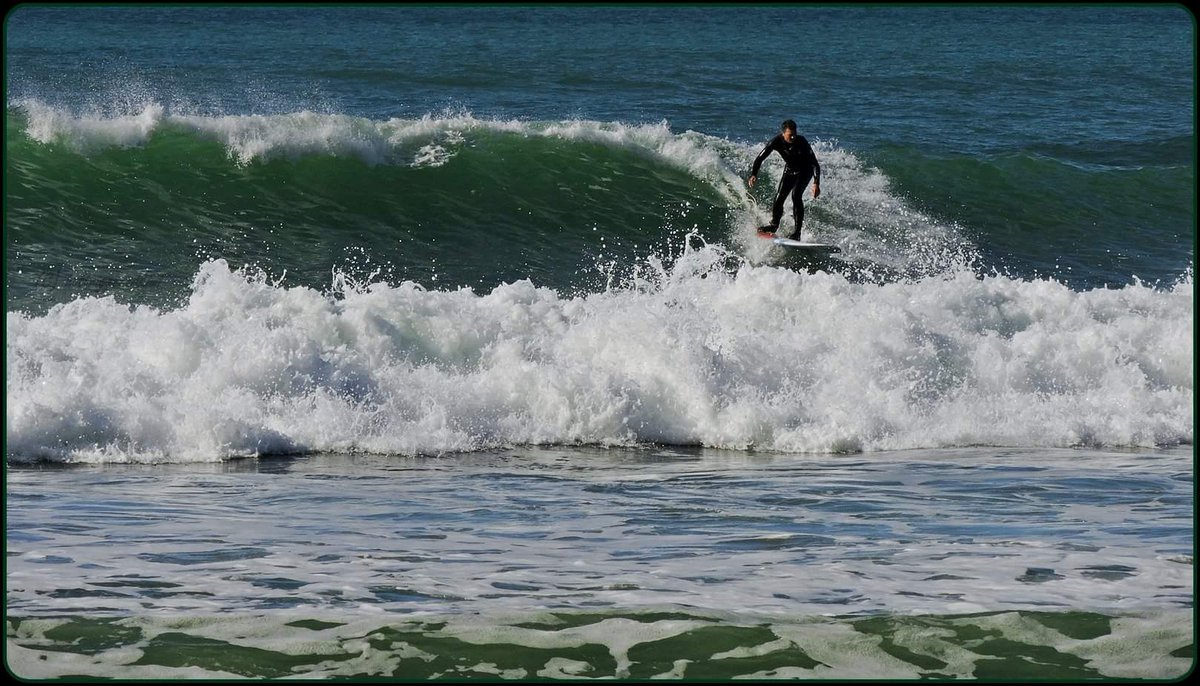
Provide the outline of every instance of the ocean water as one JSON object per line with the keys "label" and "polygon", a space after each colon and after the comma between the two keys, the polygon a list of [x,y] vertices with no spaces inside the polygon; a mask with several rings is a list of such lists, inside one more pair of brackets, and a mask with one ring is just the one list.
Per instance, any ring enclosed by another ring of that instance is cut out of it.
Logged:
{"label": "ocean water", "polygon": [[[1195,22],[1182,6],[1114,7],[407,7],[19,7],[5,21],[6,668],[19,677],[184,678],[622,679],[1177,678],[1194,665],[1194,500]],[[783,118],[795,118],[823,165],[821,198],[806,193],[805,238],[838,244],[836,256],[807,259],[758,239],[782,165],[771,158],[754,190],[744,184],[751,162]]]}

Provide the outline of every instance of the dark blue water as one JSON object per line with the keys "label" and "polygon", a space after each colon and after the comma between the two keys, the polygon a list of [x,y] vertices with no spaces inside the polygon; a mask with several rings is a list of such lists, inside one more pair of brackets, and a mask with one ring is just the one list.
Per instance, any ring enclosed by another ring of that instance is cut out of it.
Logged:
{"label": "dark blue water", "polygon": [[708,8],[373,8],[20,8],[7,21],[9,100],[35,96],[56,105],[108,109],[146,97],[187,110],[226,114],[277,114],[306,108],[372,118],[411,117],[463,106],[479,117],[513,117],[526,120],[578,118],[632,122],[668,120],[681,130],[692,129],[724,137],[758,140],[789,113],[811,134],[838,139],[856,150],[888,143],[919,144],[940,152],[981,152],[1085,141],[1150,141],[1192,134],[1192,17],[1180,6],[1106,8]]}

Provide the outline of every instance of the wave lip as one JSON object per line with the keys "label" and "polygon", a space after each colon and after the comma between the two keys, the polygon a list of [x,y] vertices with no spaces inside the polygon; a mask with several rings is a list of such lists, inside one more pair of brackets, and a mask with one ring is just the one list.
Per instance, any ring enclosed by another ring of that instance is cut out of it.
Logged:
{"label": "wave lip", "polygon": [[675,135],[666,121],[649,124],[632,124],[579,120],[556,122],[529,122],[513,119],[480,119],[467,112],[445,112],[440,115],[427,114],[418,119],[375,120],[357,116],[301,111],[286,114],[198,115],[169,113],[160,103],[146,104],[140,112],[120,115],[97,113],[79,115],[55,108],[36,100],[25,100],[15,104],[15,110],[23,115],[25,134],[42,144],[60,143],[83,153],[107,147],[134,147],[146,144],[157,131],[171,127],[224,145],[230,158],[243,165],[267,159],[320,155],[355,157],[370,164],[397,163],[394,151],[409,142],[448,139],[453,143],[463,143],[463,131],[488,131],[598,143],[657,153],[705,175],[723,166],[717,151],[704,148],[705,136],[698,134]]}

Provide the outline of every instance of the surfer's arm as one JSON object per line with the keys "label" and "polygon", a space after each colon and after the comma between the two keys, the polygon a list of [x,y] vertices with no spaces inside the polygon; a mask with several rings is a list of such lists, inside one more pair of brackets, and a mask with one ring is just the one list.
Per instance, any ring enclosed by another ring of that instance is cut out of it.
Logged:
{"label": "surfer's arm", "polygon": [[821,168],[814,151],[812,149],[810,144],[809,146],[809,154],[811,159],[813,171],[813,197],[815,198],[820,195],[820,188]]}
{"label": "surfer's arm", "polygon": [[753,164],[751,173],[749,179],[749,185],[753,186],[754,182],[762,164],[774,149],[775,139],[773,138],[763,149],[756,158]]}

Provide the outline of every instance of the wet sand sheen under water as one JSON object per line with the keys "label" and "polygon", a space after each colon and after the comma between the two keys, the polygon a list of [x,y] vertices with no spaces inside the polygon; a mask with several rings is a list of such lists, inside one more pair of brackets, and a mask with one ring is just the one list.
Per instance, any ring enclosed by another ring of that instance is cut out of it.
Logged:
{"label": "wet sand sheen under water", "polygon": [[561,677],[730,677],[902,678],[923,675],[1035,677],[1169,677],[1190,666],[1192,601],[1191,448],[1124,452],[970,449],[835,456],[767,455],[695,449],[538,448],[429,458],[318,455],[212,464],[11,469],[9,500],[9,648],[28,676],[78,673],[143,677],[334,675]]}

